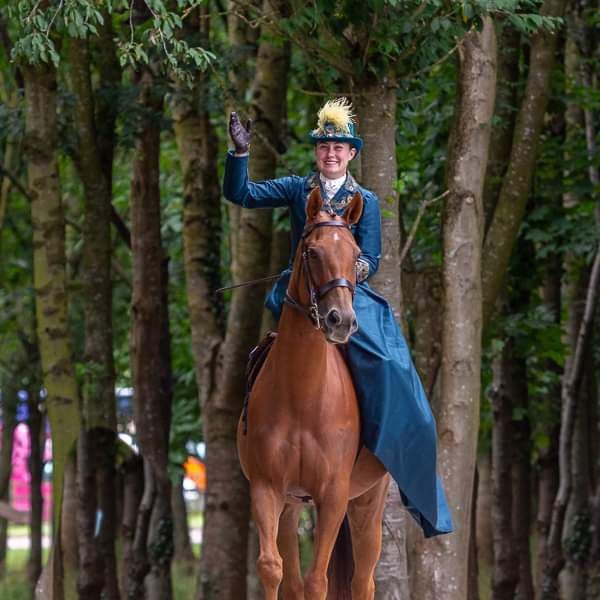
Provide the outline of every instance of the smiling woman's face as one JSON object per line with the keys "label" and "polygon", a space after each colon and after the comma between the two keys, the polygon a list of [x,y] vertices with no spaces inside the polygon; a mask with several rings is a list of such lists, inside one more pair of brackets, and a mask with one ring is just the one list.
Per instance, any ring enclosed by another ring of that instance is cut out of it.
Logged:
{"label": "smiling woman's face", "polygon": [[347,171],[348,163],[356,156],[356,150],[347,143],[343,142],[332,141],[330,142],[318,142],[315,147],[315,155],[317,168],[326,178],[333,179],[339,178],[345,175]]}

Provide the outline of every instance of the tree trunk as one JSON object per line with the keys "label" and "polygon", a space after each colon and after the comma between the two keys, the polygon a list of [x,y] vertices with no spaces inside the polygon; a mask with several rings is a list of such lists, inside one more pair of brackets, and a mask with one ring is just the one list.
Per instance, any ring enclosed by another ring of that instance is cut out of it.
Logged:
{"label": "tree trunk", "polygon": [[[590,512],[589,501],[591,493],[589,454],[589,436],[588,425],[590,416],[589,379],[587,375],[591,356],[584,359],[587,365],[578,401],[579,408],[575,417],[571,450],[571,483],[572,489],[565,513],[565,521],[561,535],[565,561],[564,568],[560,576],[560,586],[561,595],[573,600],[581,600],[585,597],[586,579],[586,561],[590,543]],[[580,271],[577,257],[569,253],[565,258],[565,266],[569,277],[564,286],[565,302],[569,308],[565,325],[565,342],[569,356],[565,364],[565,374],[571,368],[575,353],[587,286],[589,285],[589,271],[586,267]]]}
{"label": "tree trunk", "polygon": [[591,365],[591,359],[589,355],[586,359],[587,367],[578,402],[580,406],[574,424],[571,460],[572,491],[566,511],[563,535],[563,545],[565,556],[565,566],[560,576],[560,588],[562,596],[571,600],[585,600],[588,574],[587,565],[591,543],[591,525],[590,502],[592,491],[590,456],[590,445],[589,430],[591,402],[588,372]]}
{"label": "tree trunk", "polygon": [[[47,391],[46,403],[52,431],[53,455],[54,554],[51,598],[62,599],[63,567],[66,582],[71,580],[65,573],[75,566],[62,563],[59,538],[65,464],[68,454],[73,450],[79,431],[79,395],[74,372],[70,335],[68,330],[64,226],[64,218],[59,187],[57,156],[56,73],[51,65],[36,68],[24,66],[26,117],[26,151],[34,241],[34,285],[36,293],[37,329],[44,386]],[[75,590],[65,586],[66,598],[75,597]]]}
{"label": "tree trunk", "polygon": [[[85,333],[83,405],[83,420],[79,446],[78,466],[81,497],[79,508],[80,558],[79,593],[91,599],[99,597],[106,587],[106,598],[118,598],[118,591],[115,587],[116,579],[110,575],[116,571],[116,561],[114,549],[115,520],[103,519],[100,537],[96,536],[96,509],[106,516],[115,514],[114,482],[106,478],[114,469],[103,469],[102,483],[109,489],[101,490],[97,488],[96,465],[92,459],[96,454],[96,435],[90,432],[95,428],[103,428],[109,431],[116,431],[116,406],[114,394],[115,375],[112,347],[111,216],[111,182],[107,178],[107,169],[103,165],[96,128],[94,100],[91,81],[88,41],[71,37],[69,41],[69,58],[71,87],[75,97],[74,122],[78,144],[76,165],[83,184],[85,197],[83,237],[83,286]],[[99,506],[98,498],[101,493],[110,506]],[[105,580],[105,573],[112,582],[109,589]]]}
{"label": "tree trunk", "polygon": [[[205,99],[210,83],[207,75],[202,75],[191,90],[179,85],[172,106],[175,133],[182,165],[184,188],[183,239],[188,311],[190,315],[192,350],[206,442],[208,442],[207,434],[211,425],[207,422],[209,398],[213,397],[218,385],[218,357],[224,334],[224,310],[221,296],[215,292],[221,286],[221,201],[220,184],[217,173],[218,139],[207,109]],[[245,565],[243,544],[239,543],[236,555],[239,561]],[[206,539],[206,519],[203,534],[203,548],[209,548]],[[203,570],[199,576],[199,586],[202,587]],[[225,432],[230,440],[233,429]],[[209,445],[206,451],[212,452]],[[204,31],[205,38],[209,32]],[[233,472],[238,473],[237,466]]]}
{"label": "tree trunk", "polygon": [[[543,29],[533,35],[531,45],[529,71],[525,92],[517,118],[514,133],[509,164],[503,180],[495,210],[485,237],[482,278],[484,326],[489,320],[500,292],[512,250],[517,238],[524,214],[537,157],[537,145],[543,125],[550,87],[550,77],[556,52],[557,36]],[[542,15],[559,17],[564,13],[565,0],[545,0],[540,12]]]}
{"label": "tree trunk", "polygon": [[515,369],[514,340],[508,339],[500,356],[496,357],[493,364],[494,380],[491,398],[493,417],[492,444],[492,487],[493,491],[492,512],[493,534],[493,551],[494,559],[492,577],[492,600],[513,600],[518,580],[518,574],[516,550],[512,533],[512,482],[511,478],[513,441],[512,436],[512,417],[514,392],[513,379]]}
{"label": "tree trunk", "polygon": [[371,281],[376,288],[391,304],[397,321],[400,323],[403,307],[398,264],[400,248],[399,208],[397,194],[394,187],[397,176],[397,165],[395,149],[395,126],[397,81],[390,75],[379,79],[373,76],[354,82],[354,88],[357,92],[354,102],[360,134],[364,141],[365,149],[361,157],[361,184],[376,194],[379,200],[382,222],[382,254],[379,269]]}
{"label": "tree trunk", "polygon": [[172,486],[171,495],[171,502],[173,513],[174,535],[174,560],[184,565],[191,566],[195,559],[192,548],[189,531],[187,509],[183,492],[183,478],[182,476],[178,478],[177,484]]}
{"label": "tree trunk", "polygon": [[[555,383],[542,401],[551,408],[549,422],[546,431],[548,442],[547,448],[541,449],[537,463],[537,485],[538,493],[536,523],[536,530],[538,540],[536,558],[535,586],[536,590],[541,590],[542,582],[542,568],[545,563],[545,556],[546,540],[549,529],[553,502],[558,486],[558,444],[560,409],[560,388]],[[553,254],[548,259],[547,272],[542,289],[542,299],[544,305],[556,324],[560,324],[561,290],[561,278],[562,274],[561,255]],[[553,372],[558,379],[562,370],[555,362],[548,360],[546,366],[549,372]]]}
{"label": "tree trunk", "polygon": [[[0,500],[6,502],[10,501],[10,481],[12,473],[12,460],[14,431],[17,424],[16,415],[18,386],[16,384],[17,378],[10,376],[3,380],[2,391],[2,438],[0,446]],[[0,517],[0,580],[4,578],[6,571],[6,562],[8,535],[8,520]]]}
{"label": "tree trunk", "polygon": [[553,600],[559,596],[558,575],[564,563],[561,541],[567,504],[572,490],[571,458],[573,429],[578,410],[579,397],[584,370],[584,357],[586,356],[593,328],[594,315],[597,304],[600,285],[600,247],[598,245],[590,274],[589,284],[586,291],[585,307],[577,334],[577,341],[571,362],[566,366],[561,388],[562,414],[559,447],[559,487],[553,507],[550,530],[548,537],[542,596],[543,600]]}
{"label": "tree trunk", "polygon": [[481,305],[481,248],[483,225],[482,192],[488,151],[495,90],[496,39],[492,19],[486,18],[481,32],[469,32],[459,46],[460,63],[456,120],[449,148],[448,171],[448,188],[450,192],[444,207],[443,218],[444,250],[443,279],[444,298],[442,338],[441,405],[437,415],[439,436],[439,465],[453,515],[455,532],[421,544],[415,576],[414,594],[421,600],[437,600],[462,599],[467,596],[467,574],[473,478],[475,467],[479,417],[481,339],[482,316]]}
{"label": "tree trunk", "polygon": [[479,458],[477,465],[478,481],[478,500],[476,509],[477,513],[476,520],[477,527],[476,534],[478,553],[478,563],[480,570],[491,573],[493,562],[493,529],[491,516],[493,497],[491,475],[491,458],[488,451]]}
{"label": "tree trunk", "polygon": [[403,505],[396,482],[392,482],[388,490],[383,520],[382,551],[375,573],[375,598],[383,600],[408,600],[410,596],[406,543],[407,519],[411,518]]}
{"label": "tree trunk", "polygon": [[531,454],[531,445],[530,441],[531,431],[528,408],[529,405],[527,383],[526,357],[516,355],[512,367],[512,380],[513,414],[521,415],[512,419],[513,440],[512,473],[512,533],[517,564],[517,577],[518,583],[515,598],[519,600],[533,600],[534,596],[530,547],[531,513],[531,500],[533,488],[531,484],[532,474],[530,466]]}
{"label": "tree trunk", "polygon": [[37,385],[31,385],[28,390],[28,425],[30,437],[30,455],[28,461],[30,476],[31,515],[30,520],[30,552],[27,567],[27,578],[30,588],[30,597],[33,598],[35,587],[42,570],[42,546],[43,502],[41,487],[42,483],[43,453],[45,437],[43,426],[43,416],[38,407],[39,391]]}
{"label": "tree trunk", "polygon": [[[371,280],[374,287],[390,302],[397,322],[401,323],[403,308],[400,275],[398,264],[400,251],[399,206],[394,186],[397,176],[397,165],[395,149],[395,127],[397,83],[391,73],[387,76],[379,79],[371,75],[353,82],[355,93],[354,101],[360,135],[364,139],[365,149],[360,156],[361,184],[378,196],[382,219],[382,255],[378,271]],[[387,598],[400,599],[409,597],[407,556],[406,547],[407,525],[406,514],[396,485],[391,485],[387,495],[384,513],[384,532],[381,557],[375,574],[377,598]]]}
{"label": "tree trunk", "polygon": [[[235,1],[236,10],[227,12],[228,37],[232,58],[228,74],[229,92],[225,100],[226,123],[231,111],[239,111],[241,107],[245,106],[245,98],[252,76],[251,63],[256,57],[258,36],[260,32],[259,27],[249,27],[249,9],[251,5],[250,0]],[[229,242],[231,258],[231,271],[233,280],[239,283],[239,270],[237,264],[239,230],[242,208],[232,203],[228,203],[227,210],[229,225]]]}
{"label": "tree trunk", "polygon": [[[239,468],[235,446],[235,433],[245,391],[244,367],[250,347],[256,343],[260,329],[264,289],[256,288],[239,288],[233,294],[224,342],[220,347],[218,385],[209,398],[204,414],[207,449],[207,466],[208,486],[204,542],[212,551],[202,555],[201,564],[200,598],[244,599],[246,595],[246,558],[249,510],[247,484]],[[257,179],[272,177],[275,173],[276,158],[271,148],[277,146],[277,139],[285,113],[285,95],[287,87],[288,48],[276,48],[263,40],[260,45],[253,88],[253,110],[257,120],[257,135],[253,144],[250,165],[250,178]],[[268,269],[271,232],[271,211],[242,211],[240,218],[234,262],[236,267],[234,278],[254,279],[265,275]]]}
{"label": "tree trunk", "polygon": [[490,148],[483,195],[486,229],[487,231],[493,217],[498,200],[499,194],[509,161],[513,139],[517,101],[517,86],[519,77],[520,33],[513,27],[503,22],[498,42],[499,51],[498,56],[497,79],[494,118],[491,137],[494,141]]}
{"label": "tree trunk", "polygon": [[[164,367],[161,356],[161,346],[164,342],[164,321],[167,308],[164,304],[163,250],[161,240],[160,189],[159,184],[160,116],[162,112],[162,97],[157,96],[154,78],[149,68],[145,68],[136,74],[140,104],[147,110],[136,145],[131,192],[131,232],[133,260],[133,293],[132,302],[133,322],[132,343],[134,394],[134,415],[139,446],[145,462],[145,501],[134,539],[134,546],[137,552],[143,552],[147,544],[149,575],[145,598],[168,600],[172,597],[170,570],[172,552],[172,523],[170,511],[170,484],[167,471],[169,446],[170,398],[164,387]],[[159,543],[152,537],[154,533],[160,535]]]}
{"label": "tree trunk", "polygon": [[471,515],[471,537],[469,545],[468,585],[468,600],[479,600],[479,567],[477,537],[477,521],[478,509],[479,473],[476,466],[475,472],[475,476],[473,488],[473,509]]}

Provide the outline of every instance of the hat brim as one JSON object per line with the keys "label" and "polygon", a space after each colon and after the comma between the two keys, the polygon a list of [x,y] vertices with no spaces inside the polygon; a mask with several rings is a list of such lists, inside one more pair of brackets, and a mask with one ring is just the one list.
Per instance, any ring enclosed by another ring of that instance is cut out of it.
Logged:
{"label": "hat brim", "polygon": [[356,149],[358,154],[361,150],[363,145],[363,141],[360,137],[343,136],[329,135],[331,136],[319,135],[314,135],[311,133],[308,137],[310,142],[314,144],[322,141],[325,142],[341,142],[350,144],[350,146]]}

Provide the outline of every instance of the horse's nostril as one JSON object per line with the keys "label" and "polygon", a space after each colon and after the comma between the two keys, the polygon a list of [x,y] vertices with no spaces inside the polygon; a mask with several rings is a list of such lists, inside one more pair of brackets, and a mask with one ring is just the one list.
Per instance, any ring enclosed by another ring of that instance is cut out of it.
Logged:
{"label": "horse's nostril", "polygon": [[341,324],[342,320],[341,314],[335,309],[331,309],[327,316],[327,323],[331,326],[333,327],[338,326]]}
{"label": "horse's nostril", "polygon": [[353,318],[352,321],[351,327],[353,331],[356,331],[358,328],[357,322],[356,318]]}

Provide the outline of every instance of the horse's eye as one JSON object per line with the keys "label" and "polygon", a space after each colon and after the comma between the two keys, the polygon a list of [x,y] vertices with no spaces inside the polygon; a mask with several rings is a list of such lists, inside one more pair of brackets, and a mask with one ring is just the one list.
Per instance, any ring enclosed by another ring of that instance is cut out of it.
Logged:
{"label": "horse's eye", "polygon": [[314,259],[318,259],[318,252],[313,248],[308,248],[307,253],[309,258]]}

